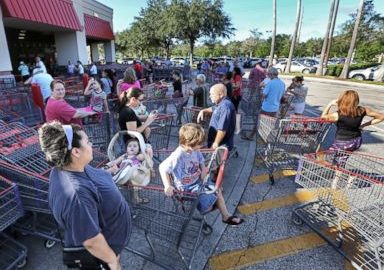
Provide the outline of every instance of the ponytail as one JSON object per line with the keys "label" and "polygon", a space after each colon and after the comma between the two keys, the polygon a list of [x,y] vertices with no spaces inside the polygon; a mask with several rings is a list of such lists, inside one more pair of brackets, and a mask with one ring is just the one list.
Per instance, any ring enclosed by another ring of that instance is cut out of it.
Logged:
{"label": "ponytail", "polygon": [[120,112],[129,101],[132,97],[134,97],[138,99],[142,94],[143,96],[143,92],[140,88],[134,87],[133,87],[129,89],[128,90],[123,92],[123,96],[121,100],[117,109],[117,112]]}

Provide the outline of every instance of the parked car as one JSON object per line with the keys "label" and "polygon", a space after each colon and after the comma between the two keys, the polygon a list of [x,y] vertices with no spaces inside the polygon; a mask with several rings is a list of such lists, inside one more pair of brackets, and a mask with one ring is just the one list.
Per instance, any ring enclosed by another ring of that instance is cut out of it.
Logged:
{"label": "parked car", "polygon": [[245,61],[243,67],[246,68],[251,68],[255,67],[256,63],[260,62],[264,59],[260,58],[250,58],[249,60]]}
{"label": "parked car", "polygon": [[182,57],[174,57],[170,59],[173,65],[175,66],[180,65],[184,65],[184,59],[186,58]]}
{"label": "parked car", "polygon": [[130,65],[134,63],[133,62],[134,58],[126,58],[122,59],[122,64],[126,64]]}
{"label": "parked car", "polygon": [[[316,71],[316,67],[311,67],[300,63],[296,61],[292,61],[291,64],[291,72],[300,72],[304,74],[315,73]],[[282,61],[273,66],[274,67],[278,70],[279,73],[282,73],[285,69],[285,67],[287,63],[286,61]]]}
{"label": "parked car", "polygon": [[378,65],[378,66],[366,68],[367,69],[359,69],[350,71],[348,77],[351,78],[359,80],[374,80],[378,78],[379,74],[379,69],[384,69],[384,65]]}

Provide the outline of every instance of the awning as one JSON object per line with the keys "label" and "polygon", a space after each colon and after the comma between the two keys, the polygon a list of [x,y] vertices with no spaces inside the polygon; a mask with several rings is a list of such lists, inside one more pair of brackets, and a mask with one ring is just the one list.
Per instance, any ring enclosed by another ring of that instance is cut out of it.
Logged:
{"label": "awning", "polygon": [[3,17],[9,17],[51,25],[58,26],[63,28],[68,29],[79,31],[81,30],[81,26],[78,18],[74,9],[73,4],[71,0],[4,0],[0,2],[2,3]]}
{"label": "awning", "polygon": [[106,40],[112,40],[114,39],[114,35],[109,22],[93,16],[88,15],[84,14],[85,31],[86,37],[99,39]]}

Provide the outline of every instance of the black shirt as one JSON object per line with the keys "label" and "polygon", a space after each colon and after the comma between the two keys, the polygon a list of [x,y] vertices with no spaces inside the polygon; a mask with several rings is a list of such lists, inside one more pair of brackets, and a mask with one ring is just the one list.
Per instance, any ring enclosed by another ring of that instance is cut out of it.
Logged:
{"label": "black shirt", "polygon": [[232,82],[230,81],[225,84],[227,91],[227,97],[232,97],[233,87]]}
{"label": "black shirt", "polygon": [[126,106],[120,110],[119,115],[119,125],[121,130],[127,130],[127,126],[126,123],[128,122],[132,122],[136,121],[137,125],[137,128],[141,126],[142,125],[141,121],[137,116],[133,110],[127,106]]}
{"label": "black shirt", "polygon": [[200,86],[193,90],[194,94],[193,98],[193,102],[194,106],[202,107],[206,107],[205,100],[205,91],[204,87]]}
{"label": "black shirt", "polygon": [[183,92],[182,94],[182,82],[179,80],[175,80],[173,83],[174,92],[179,91],[179,93],[182,97]]}
{"label": "black shirt", "polygon": [[359,116],[354,117],[344,116],[339,114],[337,123],[335,124],[337,125],[336,138],[338,140],[350,140],[361,136],[361,131],[359,128],[361,124],[363,119],[366,114],[365,109],[364,112]]}

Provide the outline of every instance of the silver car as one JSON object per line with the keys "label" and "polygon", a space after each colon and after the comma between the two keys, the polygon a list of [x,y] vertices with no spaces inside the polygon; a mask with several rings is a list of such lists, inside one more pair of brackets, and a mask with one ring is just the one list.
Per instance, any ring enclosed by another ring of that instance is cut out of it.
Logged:
{"label": "silver car", "polygon": [[359,69],[350,71],[348,77],[351,78],[359,80],[374,80],[378,79],[379,73],[380,73],[379,70],[384,69],[384,65],[379,65],[375,67],[371,67],[364,69]]}
{"label": "silver car", "polygon": [[[316,72],[316,67],[311,67],[300,63],[296,61],[292,61],[291,63],[291,67],[290,71],[293,72],[299,72],[305,74],[313,73]],[[283,61],[278,63],[273,66],[274,67],[278,70],[279,73],[282,73],[285,69],[285,67],[287,63],[286,61]]]}

